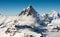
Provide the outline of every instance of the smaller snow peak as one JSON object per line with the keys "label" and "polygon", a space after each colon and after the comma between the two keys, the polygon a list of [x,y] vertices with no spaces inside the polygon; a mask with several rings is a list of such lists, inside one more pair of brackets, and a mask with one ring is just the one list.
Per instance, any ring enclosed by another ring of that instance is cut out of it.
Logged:
{"label": "smaller snow peak", "polygon": [[57,11],[53,10],[52,10],[48,13],[51,14],[57,14]]}
{"label": "smaller snow peak", "polygon": [[55,19],[59,18],[58,14],[60,13],[56,12],[58,11],[52,10],[48,13],[48,17],[54,19]]}

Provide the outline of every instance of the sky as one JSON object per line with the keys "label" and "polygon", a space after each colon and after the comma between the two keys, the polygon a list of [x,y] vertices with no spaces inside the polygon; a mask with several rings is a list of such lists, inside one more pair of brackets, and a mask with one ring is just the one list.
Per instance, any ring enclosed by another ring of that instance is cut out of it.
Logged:
{"label": "sky", "polygon": [[35,10],[39,13],[47,13],[52,10],[54,10],[60,13],[60,0],[0,0],[0,14],[5,15],[9,15],[9,16],[13,15],[14,16],[19,14],[22,10],[30,5],[32,5]]}

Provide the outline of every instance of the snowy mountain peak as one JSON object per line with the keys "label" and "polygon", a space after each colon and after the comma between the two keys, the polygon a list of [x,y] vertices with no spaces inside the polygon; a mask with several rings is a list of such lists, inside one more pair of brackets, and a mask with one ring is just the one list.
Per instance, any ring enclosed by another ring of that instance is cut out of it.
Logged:
{"label": "snowy mountain peak", "polygon": [[20,12],[19,16],[22,15],[28,15],[26,16],[33,15],[33,16],[37,15],[37,13],[33,7],[31,6],[33,5],[29,5],[28,7],[21,11],[21,14]]}
{"label": "snowy mountain peak", "polygon": [[52,10],[48,13],[51,14],[57,14],[57,11],[53,10]]}
{"label": "snowy mountain peak", "polygon": [[54,18],[54,19],[59,17],[58,14],[60,13],[56,12],[58,11],[52,10],[48,13],[48,17]]}
{"label": "snowy mountain peak", "polygon": [[[35,26],[35,24],[39,24],[39,26],[41,21],[40,20],[38,13],[35,11],[35,9],[30,5],[18,15],[20,16],[20,20],[23,20],[21,21],[22,23],[19,23],[23,25],[34,25]],[[37,22],[37,21],[39,21]],[[24,22],[24,23],[23,23]]]}

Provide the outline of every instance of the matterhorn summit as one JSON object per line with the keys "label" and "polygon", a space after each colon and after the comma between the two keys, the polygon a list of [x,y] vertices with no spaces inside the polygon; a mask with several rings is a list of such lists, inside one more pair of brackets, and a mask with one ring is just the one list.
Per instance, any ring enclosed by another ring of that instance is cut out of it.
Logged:
{"label": "matterhorn summit", "polygon": [[27,25],[31,25],[40,24],[41,21],[40,20],[39,15],[31,5],[29,5],[26,9],[22,10],[22,12],[18,15],[20,16],[21,24],[22,24],[25,25],[23,24]]}
{"label": "matterhorn summit", "polygon": [[37,16],[37,12],[35,10],[32,6],[33,5],[29,5],[26,9],[22,10],[22,12],[18,15],[20,16],[21,15],[25,15],[29,16],[30,15]]}

